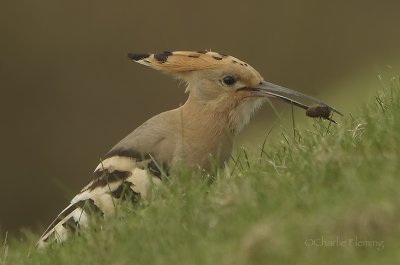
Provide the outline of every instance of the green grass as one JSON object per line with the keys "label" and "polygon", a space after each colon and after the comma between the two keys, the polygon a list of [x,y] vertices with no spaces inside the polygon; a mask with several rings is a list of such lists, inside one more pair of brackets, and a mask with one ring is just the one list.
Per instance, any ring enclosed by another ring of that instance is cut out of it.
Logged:
{"label": "green grass", "polygon": [[[7,243],[0,247],[0,264],[204,264],[394,264],[400,261],[400,141],[400,92],[399,79],[392,79],[369,105],[361,107],[359,113],[338,120],[339,125],[328,126],[328,122],[315,121],[314,126],[302,131],[287,132],[279,140],[267,138],[262,157],[258,149],[241,154],[237,162],[231,162],[227,170],[220,172],[213,184],[209,184],[204,178],[183,173],[174,179],[167,181],[154,195],[154,200],[146,207],[139,207],[133,210],[123,206],[117,216],[106,221],[97,221],[93,229],[44,251],[36,251],[33,247],[38,235],[29,234],[23,239],[9,238]],[[234,154],[235,161],[242,150]]]}

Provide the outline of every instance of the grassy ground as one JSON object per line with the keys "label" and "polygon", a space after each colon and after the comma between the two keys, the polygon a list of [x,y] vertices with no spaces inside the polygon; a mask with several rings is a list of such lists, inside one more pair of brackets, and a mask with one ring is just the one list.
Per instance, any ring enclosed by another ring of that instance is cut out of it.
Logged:
{"label": "grassy ground", "polygon": [[267,139],[263,152],[256,150],[245,153],[238,151],[235,158],[226,171],[220,173],[211,186],[202,178],[183,174],[177,179],[168,181],[156,194],[150,205],[132,210],[120,210],[117,217],[111,218],[106,222],[97,221],[96,228],[69,240],[65,244],[39,252],[32,247],[38,236],[29,234],[22,241],[11,237],[0,249],[0,264],[224,264],[394,264],[400,261],[400,172],[400,93],[399,78],[386,86],[370,105],[362,107],[358,113],[338,120],[339,126],[330,125],[326,122],[315,121],[314,127],[301,131],[284,132],[279,142]]}

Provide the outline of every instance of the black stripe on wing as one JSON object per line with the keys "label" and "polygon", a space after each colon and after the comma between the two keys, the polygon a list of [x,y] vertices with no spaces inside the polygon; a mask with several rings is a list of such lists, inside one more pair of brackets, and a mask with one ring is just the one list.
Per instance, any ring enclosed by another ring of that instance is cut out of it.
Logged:
{"label": "black stripe on wing", "polygon": [[130,182],[126,181],[124,181],[120,186],[119,184],[118,188],[111,192],[110,193],[113,197],[119,199],[132,202],[132,204],[136,204],[140,199],[141,197],[140,193],[133,191],[132,187],[135,185]]}
{"label": "black stripe on wing", "polygon": [[[141,153],[136,151],[132,149],[124,149],[118,148],[120,149],[114,149],[107,153],[104,159],[105,160],[114,156],[119,157],[127,157],[133,159],[137,162],[146,162],[143,164],[147,164],[147,168],[151,174],[161,179],[161,175],[168,175],[169,168],[166,162],[160,163],[155,161],[152,155],[148,153]],[[93,179],[95,179],[100,176],[101,176],[101,172],[106,169],[102,169],[94,173]],[[145,169],[144,165],[136,165],[140,168]]]}
{"label": "black stripe on wing", "polygon": [[148,154],[144,154],[131,149],[115,149],[110,151],[105,155],[104,159],[106,159],[114,156],[127,157],[134,159],[137,161],[142,161],[150,159],[152,157]]}
{"label": "black stripe on wing", "polygon": [[132,174],[130,171],[123,171],[115,170],[110,172],[108,169],[104,169],[96,171],[93,174],[93,180],[89,187],[86,189],[91,190],[92,190],[98,187],[104,187],[111,183],[116,182],[123,181],[127,178]]}
{"label": "black stripe on wing", "polygon": [[71,216],[69,219],[62,224],[63,227],[69,230],[73,233],[77,231],[79,224],[79,222],[74,219],[75,218]]}
{"label": "black stripe on wing", "polygon": [[115,156],[132,158],[133,159],[137,162],[148,161],[147,167],[150,172],[151,173],[155,176],[161,179],[162,174],[163,175],[168,175],[168,172],[169,168],[167,163],[163,162],[164,163],[159,163],[158,161],[154,161],[154,159],[152,155],[148,153],[141,153],[131,149],[124,149],[118,148],[120,149],[114,149],[107,153],[104,159],[106,159]]}
{"label": "black stripe on wing", "polygon": [[103,211],[96,205],[92,199],[85,199],[87,200],[82,200],[75,203],[78,207],[82,209],[87,213],[91,213],[102,216],[104,215]]}

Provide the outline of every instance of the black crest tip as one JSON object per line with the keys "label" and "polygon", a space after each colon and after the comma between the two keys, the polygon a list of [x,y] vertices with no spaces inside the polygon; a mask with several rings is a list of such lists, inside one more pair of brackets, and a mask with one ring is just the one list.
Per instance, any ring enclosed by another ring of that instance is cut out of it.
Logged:
{"label": "black crest tip", "polygon": [[132,60],[137,61],[147,58],[152,54],[148,53],[138,54],[136,53],[128,53],[128,58]]}
{"label": "black crest tip", "polygon": [[173,53],[168,51],[166,51],[162,53],[155,54],[154,57],[157,61],[161,63],[165,63],[168,59],[169,56],[173,55]]}

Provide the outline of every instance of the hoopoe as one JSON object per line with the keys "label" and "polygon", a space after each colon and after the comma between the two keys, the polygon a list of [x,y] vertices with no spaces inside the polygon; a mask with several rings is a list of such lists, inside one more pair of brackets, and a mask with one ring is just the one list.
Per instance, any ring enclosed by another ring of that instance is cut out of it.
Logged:
{"label": "hoopoe", "polygon": [[134,203],[139,199],[146,200],[148,196],[148,190],[151,185],[160,183],[162,172],[173,174],[174,166],[184,164],[194,170],[200,168],[206,171],[211,171],[216,160],[221,168],[231,155],[233,139],[249,121],[253,113],[269,98],[279,99],[306,110],[310,107],[296,100],[303,99],[316,103],[329,112],[339,112],[321,101],[296,91],[266,82],[258,72],[248,64],[232,56],[209,51],[177,51],[154,54],[129,54],[129,58],[136,62],[172,75],[186,82],[186,91],[189,95],[185,104],[176,109],[164,112],[149,119],[113,147],[104,157],[102,161],[95,169],[90,183],[79,192],[53,222],[39,239],[38,246],[44,246],[51,242],[63,242],[71,232],[78,228],[87,226],[89,221],[89,212],[97,212],[101,215],[112,215],[115,210],[115,201],[128,199]]}

